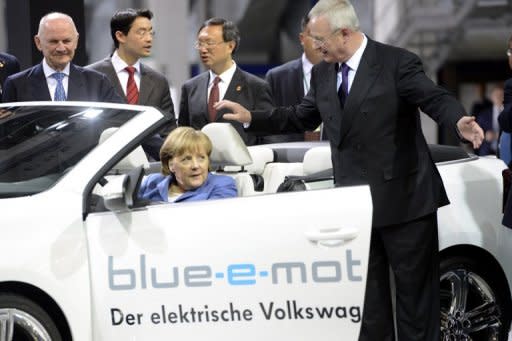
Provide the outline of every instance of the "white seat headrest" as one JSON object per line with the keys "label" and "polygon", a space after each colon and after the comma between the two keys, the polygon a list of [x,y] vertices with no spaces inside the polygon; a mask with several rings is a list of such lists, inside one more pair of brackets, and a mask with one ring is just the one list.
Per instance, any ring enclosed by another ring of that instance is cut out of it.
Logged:
{"label": "white seat headrest", "polygon": [[[115,165],[113,169],[116,171],[123,172],[134,169],[139,166],[143,166],[145,168],[149,168],[149,162],[147,157],[144,151],[140,145],[139,145],[129,154]],[[103,143],[106,140],[116,132],[119,128],[115,127],[111,127],[104,130],[101,134],[99,138],[99,144]]]}
{"label": "white seat headrest", "polygon": [[318,147],[314,147],[310,149],[305,153],[303,161],[303,169],[304,175],[308,175],[332,168],[332,163],[330,146],[320,146]]}
{"label": "white seat headrest", "polygon": [[210,157],[210,161],[212,165],[221,167],[227,165],[240,166],[244,166],[252,163],[252,158],[243,140],[233,126],[229,123],[218,123],[216,122],[205,125],[201,130],[203,132],[210,138],[213,147]]}

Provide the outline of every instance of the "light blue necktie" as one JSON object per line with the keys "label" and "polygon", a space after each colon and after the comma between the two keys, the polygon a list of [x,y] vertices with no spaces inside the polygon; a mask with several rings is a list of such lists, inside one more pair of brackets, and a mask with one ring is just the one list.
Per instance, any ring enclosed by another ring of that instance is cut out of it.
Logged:
{"label": "light blue necktie", "polygon": [[61,72],[56,72],[51,75],[55,80],[56,78],[57,84],[56,89],[54,95],[54,101],[66,101],[66,95],[62,81],[65,76],[65,74]]}

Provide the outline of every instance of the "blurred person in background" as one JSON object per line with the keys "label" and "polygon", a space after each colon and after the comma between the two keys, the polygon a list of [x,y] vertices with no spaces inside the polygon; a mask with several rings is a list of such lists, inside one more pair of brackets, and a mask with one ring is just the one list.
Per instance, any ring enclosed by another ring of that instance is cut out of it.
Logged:
{"label": "blurred person in background", "polygon": [[0,53],[0,96],[2,92],[3,85],[7,77],[20,71],[20,65],[18,59],[14,56],[7,53]]}
{"label": "blurred person in background", "polygon": [[[269,70],[266,75],[266,80],[270,86],[275,105],[280,106],[287,106],[299,104],[310,88],[311,70],[314,65],[322,61],[322,54],[313,45],[313,40],[310,35],[309,23],[309,19],[306,14],[301,21],[302,32],[299,35],[300,42],[303,48],[303,52],[301,57]],[[288,134],[281,134],[262,136],[262,143],[272,143],[298,141],[304,140],[304,134],[300,133],[292,133]]]}
{"label": "blurred person in background", "polygon": [[498,146],[498,139],[500,132],[500,127],[498,121],[498,117],[503,108],[504,92],[502,86],[495,86],[491,91],[491,106],[488,106],[476,115],[476,121],[484,131],[484,140],[479,148],[475,150],[476,154],[481,156],[488,155],[496,155]]}

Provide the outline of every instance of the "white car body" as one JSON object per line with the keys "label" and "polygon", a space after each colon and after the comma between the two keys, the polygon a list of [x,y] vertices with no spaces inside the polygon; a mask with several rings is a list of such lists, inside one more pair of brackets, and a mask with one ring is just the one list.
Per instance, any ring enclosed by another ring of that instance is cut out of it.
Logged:
{"label": "white car body", "polygon": [[[33,106],[85,108],[80,114],[93,112],[92,120],[104,106],[113,110],[137,110],[141,112],[124,124],[110,137],[90,150],[79,162],[63,172],[55,184],[36,194],[0,198],[0,341],[10,340],[22,321],[32,321],[42,340],[51,339],[55,329],[63,340],[123,340],[198,339],[249,340],[275,339],[287,340],[338,339],[357,340],[362,312],[371,228],[372,205],[368,186],[347,187],[274,194],[269,190],[238,198],[175,204],[160,204],[129,208],[122,203],[117,210],[90,211],[92,192],[114,207],[115,185],[122,186],[121,195],[131,185],[123,175],[107,176],[107,172],[143,139],[165,122],[163,114],[152,108],[124,105],[70,102],[56,104],[42,103],[7,104],[0,106],[4,111]],[[501,225],[502,186],[501,171],[506,167],[496,159],[468,158],[461,161],[445,162],[438,166],[452,204],[439,210],[440,249],[457,255],[478,250],[488,255],[503,272],[500,287],[508,288],[508,301],[512,284],[512,231]],[[284,173],[300,173],[304,168],[300,162],[290,166],[276,160],[262,166],[259,173],[267,176],[272,168],[272,179],[264,179],[268,183],[279,183]],[[38,310],[24,309],[25,304],[9,307],[2,294],[28,299],[44,311],[55,326],[50,326]],[[98,183],[106,175],[110,182],[102,191]],[[62,121],[51,129],[66,129],[68,122]],[[499,308],[509,307],[509,301]]]}

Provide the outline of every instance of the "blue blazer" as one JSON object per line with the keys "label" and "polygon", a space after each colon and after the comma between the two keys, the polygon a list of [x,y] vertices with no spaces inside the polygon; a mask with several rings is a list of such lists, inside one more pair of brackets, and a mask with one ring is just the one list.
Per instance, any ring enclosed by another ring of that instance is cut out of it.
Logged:
{"label": "blue blazer", "polygon": [[[67,99],[70,101],[92,101],[122,103],[125,101],[117,94],[109,80],[101,73],[78,66],[70,63],[70,71],[68,85]],[[32,67],[23,71],[8,77],[5,82],[2,97],[2,102],[45,101],[51,101],[51,97],[43,69],[42,62]]]}
{"label": "blue blazer", "polygon": [[[205,183],[201,186],[194,190],[188,191],[179,196],[175,202],[190,201],[195,201],[233,197],[237,197],[237,189],[234,179],[228,176],[222,175],[217,175],[209,173]],[[154,201],[168,201],[168,193],[169,185],[173,179],[173,175],[167,176],[160,174],[151,174],[144,179],[139,190],[139,198]]]}

